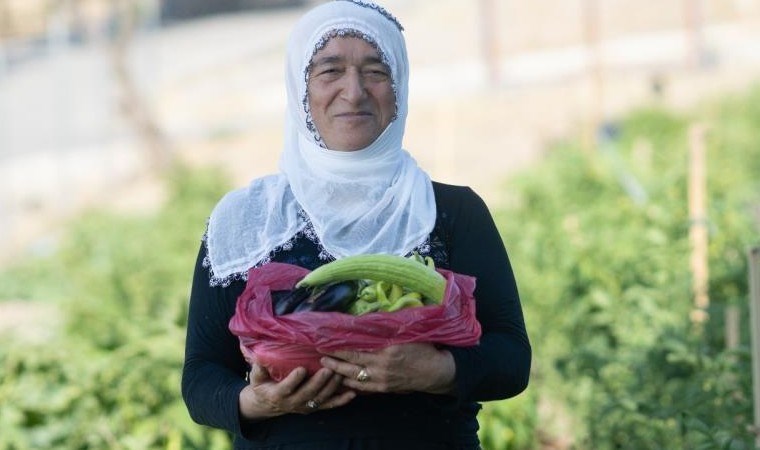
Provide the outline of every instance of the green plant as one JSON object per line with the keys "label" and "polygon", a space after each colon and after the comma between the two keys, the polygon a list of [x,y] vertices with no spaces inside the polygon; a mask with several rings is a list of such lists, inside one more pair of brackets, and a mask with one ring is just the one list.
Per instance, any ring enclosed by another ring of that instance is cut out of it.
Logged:
{"label": "green plant", "polygon": [[[590,155],[572,144],[557,145],[542,166],[510,181],[511,201],[498,217],[520,284],[529,332],[537,352],[534,377],[543,384],[529,387],[559,394],[583,426],[574,438],[578,448],[610,449],[629,448],[752,448],[752,436],[744,425],[749,422],[751,406],[748,397],[750,369],[747,346],[728,351],[723,341],[722,310],[731,305],[746,310],[747,301],[745,248],[758,239],[760,151],[760,89],[753,89],[742,98],[731,99],[697,110],[693,117],[681,117],[659,110],[640,110],[621,120],[614,140],[604,141],[598,153]],[[708,154],[710,299],[710,320],[703,326],[694,326],[689,319],[692,303],[688,232],[690,224],[687,208],[687,134],[690,120],[709,124]]]}
{"label": "green plant", "polygon": [[[180,168],[170,176],[171,199],[160,212],[151,216],[126,217],[104,212],[91,212],[75,222],[61,244],[58,252],[50,258],[28,262],[7,272],[0,280],[37,278],[33,284],[14,283],[13,297],[34,299],[41,293],[62,311],[66,332],[46,343],[21,346],[2,343],[0,350],[0,449],[55,448],[80,449],[98,448],[129,449],[166,448],[220,449],[229,447],[229,438],[223,433],[202,428],[190,421],[179,393],[187,298],[194,259],[199,246],[205,218],[213,204],[226,189],[221,175],[211,171],[196,171]],[[54,276],[40,268],[52,269]]]}

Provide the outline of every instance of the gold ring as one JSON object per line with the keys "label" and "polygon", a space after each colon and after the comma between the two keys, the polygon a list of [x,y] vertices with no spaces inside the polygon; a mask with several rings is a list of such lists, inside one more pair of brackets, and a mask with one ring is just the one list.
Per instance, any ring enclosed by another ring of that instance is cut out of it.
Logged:
{"label": "gold ring", "polygon": [[361,368],[361,369],[357,375],[356,380],[359,382],[365,382],[369,380],[370,378],[366,368]]}
{"label": "gold ring", "polygon": [[314,410],[318,409],[320,405],[319,402],[313,399],[311,400],[309,400],[306,404],[307,408]]}

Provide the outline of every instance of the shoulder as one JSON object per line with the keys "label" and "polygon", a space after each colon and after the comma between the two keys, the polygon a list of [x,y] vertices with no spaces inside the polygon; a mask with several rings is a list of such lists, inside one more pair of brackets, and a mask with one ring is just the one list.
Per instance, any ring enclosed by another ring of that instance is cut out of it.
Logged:
{"label": "shoulder", "polygon": [[450,213],[458,213],[462,208],[469,209],[474,207],[479,208],[485,207],[485,204],[480,196],[469,186],[449,184],[433,181],[432,184],[438,210]]}
{"label": "shoulder", "polygon": [[463,233],[470,233],[474,230],[481,230],[491,226],[493,219],[490,209],[482,197],[469,186],[455,185],[433,182],[433,187],[436,199],[437,225],[452,234]]}

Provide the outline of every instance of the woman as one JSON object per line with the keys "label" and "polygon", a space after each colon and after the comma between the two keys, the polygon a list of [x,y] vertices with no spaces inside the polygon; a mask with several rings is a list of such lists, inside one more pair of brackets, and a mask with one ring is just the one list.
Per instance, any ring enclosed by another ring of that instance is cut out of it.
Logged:
{"label": "woman", "polygon": [[[479,402],[513,397],[527,387],[531,354],[514,276],[504,247],[484,202],[471,189],[432,182],[402,147],[408,99],[408,61],[400,23],[384,9],[368,1],[337,0],[315,7],[298,22],[289,42],[287,65],[288,108],[285,144],[278,174],[254,180],[248,187],[228,193],[213,210],[196,266],[190,304],[182,391],[191,415],[198,423],[231,431],[238,449],[479,449],[477,416]],[[301,367],[276,383],[261,366],[248,367],[228,326],[249,269],[276,260],[312,269],[334,259],[356,254],[383,253],[407,255],[414,251],[431,256],[438,267],[477,277],[476,306],[483,333],[478,346],[466,348],[443,348],[427,343],[395,345],[374,353],[343,351],[323,356],[320,370],[310,378]]]}

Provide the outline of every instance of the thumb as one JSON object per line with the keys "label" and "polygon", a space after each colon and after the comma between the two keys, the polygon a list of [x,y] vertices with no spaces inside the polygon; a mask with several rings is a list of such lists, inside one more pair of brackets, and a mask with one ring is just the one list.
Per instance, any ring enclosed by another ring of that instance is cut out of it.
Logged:
{"label": "thumb", "polygon": [[259,384],[264,382],[270,380],[270,375],[266,368],[258,364],[253,363],[251,368],[249,377],[251,384]]}

